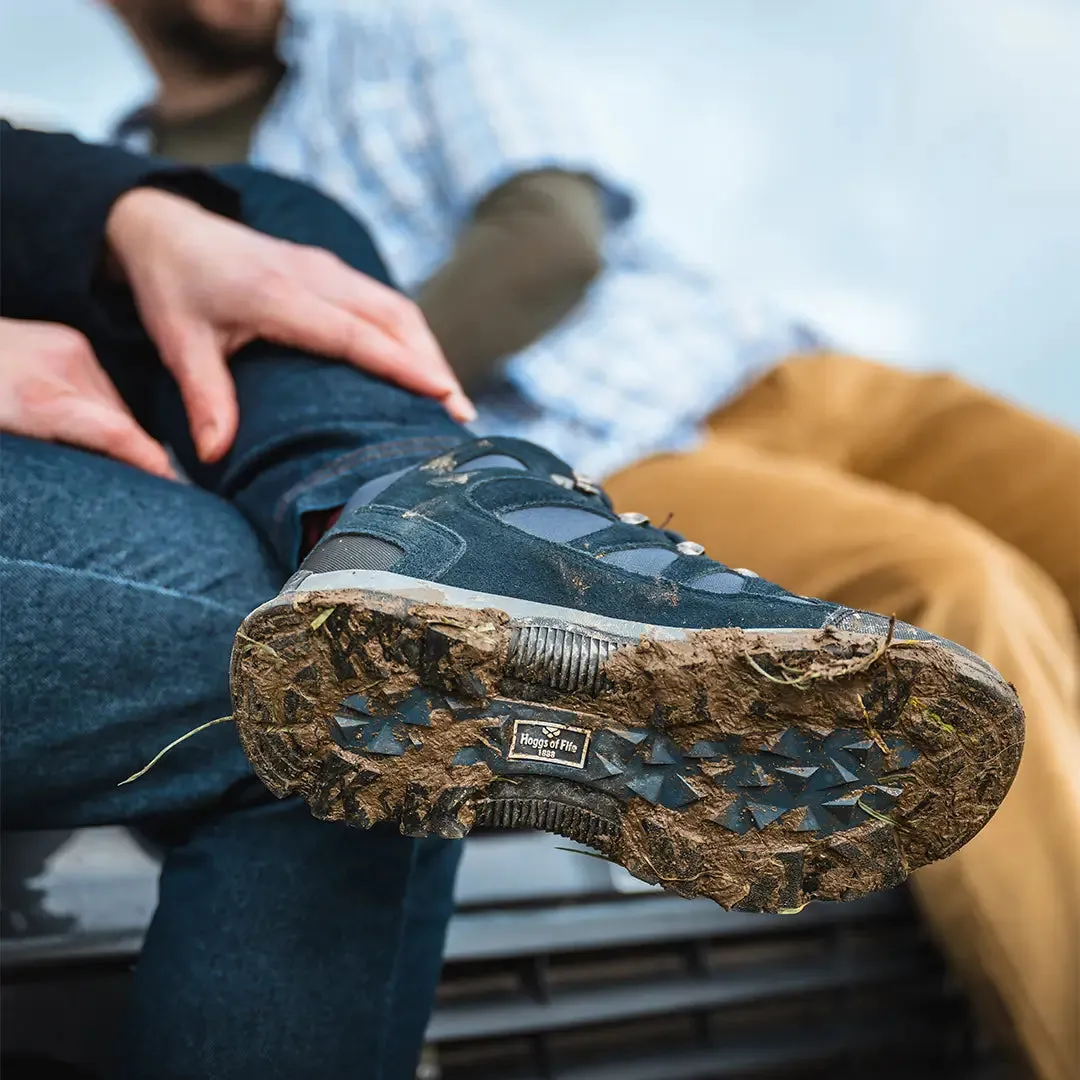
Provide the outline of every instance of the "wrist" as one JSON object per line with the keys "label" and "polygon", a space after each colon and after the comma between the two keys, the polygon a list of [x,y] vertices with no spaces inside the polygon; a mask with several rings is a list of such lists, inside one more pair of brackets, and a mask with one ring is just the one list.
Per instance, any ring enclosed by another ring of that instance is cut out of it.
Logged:
{"label": "wrist", "polygon": [[162,218],[178,207],[199,209],[187,199],[153,187],[142,186],[129,189],[115,200],[106,221],[103,270],[107,278],[114,280],[126,280],[132,255],[145,247],[154,229],[160,225]]}

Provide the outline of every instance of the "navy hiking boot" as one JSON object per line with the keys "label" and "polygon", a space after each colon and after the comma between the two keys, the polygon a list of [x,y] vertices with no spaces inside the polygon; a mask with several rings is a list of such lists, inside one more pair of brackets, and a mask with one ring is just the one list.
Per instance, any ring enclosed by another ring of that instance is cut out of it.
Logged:
{"label": "navy hiking boot", "polygon": [[631,513],[615,514],[603,491],[544,450],[513,438],[470,441],[420,466],[364,485],[276,598],[251,613],[238,634],[231,665],[235,720],[254,769],[275,795],[301,795],[317,817],[365,827],[390,819],[409,836],[461,837],[475,825],[547,829],[594,848],[648,882],[745,910],[794,911],[812,899],[843,900],[897,884],[915,868],[951,853],[976,835],[1005,795],[1020,761],[1024,717],[1014,691],[989,665],[960,646],[884,617],[789,593],[751,573],[710,561],[700,546]]}

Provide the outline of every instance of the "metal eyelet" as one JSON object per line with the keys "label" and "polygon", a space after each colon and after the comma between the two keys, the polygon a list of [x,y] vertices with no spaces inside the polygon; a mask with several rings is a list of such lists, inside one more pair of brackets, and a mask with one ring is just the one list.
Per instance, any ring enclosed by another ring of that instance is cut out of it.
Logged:
{"label": "metal eyelet", "polygon": [[551,474],[550,478],[555,484],[568,490],[573,490],[576,486],[574,478],[561,474]]}
{"label": "metal eyelet", "polygon": [[573,478],[576,489],[584,493],[595,495],[599,495],[602,493],[599,485],[591,479],[575,472]]}
{"label": "metal eyelet", "polygon": [[749,569],[743,568],[732,568],[734,572],[745,577],[752,578],[760,578],[759,574]]}
{"label": "metal eyelet", "polygon": [[641,526],[649,524],[650,518],[646,515],[639,512],[625,512],[618,515],[621,522],[630,525]]}
{"label": "metal eyelet", "polygon": [[676,550],[684,555],[697,556],[705,554],[705,547],[699,543],[692,541],[682,541],[676,545]]}

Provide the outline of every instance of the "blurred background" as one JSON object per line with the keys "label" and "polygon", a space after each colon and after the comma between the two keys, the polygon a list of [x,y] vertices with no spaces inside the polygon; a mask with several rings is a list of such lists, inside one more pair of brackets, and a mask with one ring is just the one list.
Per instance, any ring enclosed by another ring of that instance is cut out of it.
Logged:
{"label": "blurred background", "polygon": [[[1080,425],[1080,302],[1080,143],[1074,133],[1080,110],[1080,2],[1066,0],[634,0],[480,0],[518,23],[556,82],[585,92],[602,119],[603,151],[640,187],[651,227],[700,264],[775,304],[801,313],[849,348],[911,366],[946,368],[1072,425]],[[72,125],[86,136],[101,136],[119,112],[146,94],[150,74],[107,13],[91,0],[4,0],[0,5],[0,100]]]}

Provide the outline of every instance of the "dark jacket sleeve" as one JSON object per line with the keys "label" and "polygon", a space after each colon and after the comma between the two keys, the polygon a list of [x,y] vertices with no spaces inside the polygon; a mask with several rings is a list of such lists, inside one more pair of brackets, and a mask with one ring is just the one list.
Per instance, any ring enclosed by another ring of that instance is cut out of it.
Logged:
{"label": "dark jacket sleeve", "polygon": [[150,186],[176,192],[228,217],[239,217],[239,197],[232,189],[200,170],[174,166],[162,160],[132,154],[118,148],[86,144],[72,136],[18,129],[0,120],[0,315],[60,322],[91,333],[103,316],[98,288],[106,222],[112,206],[121,195],[137,187]]}

